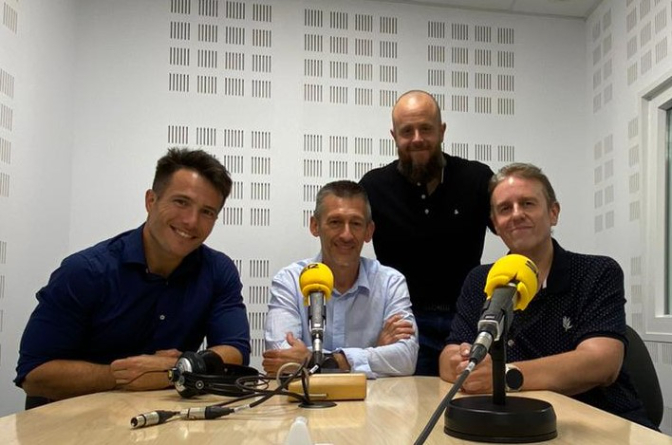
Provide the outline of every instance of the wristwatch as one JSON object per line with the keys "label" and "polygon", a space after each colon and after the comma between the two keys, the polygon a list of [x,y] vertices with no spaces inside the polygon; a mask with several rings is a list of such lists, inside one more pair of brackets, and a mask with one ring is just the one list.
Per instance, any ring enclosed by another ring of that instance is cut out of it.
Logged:
{"label": "wristwatch", "polygon": [[521,371],[517,366],[510,364],[505,364],[505,384],[507,392],[515,392],[519,391],[522,387],[524,380],[523,375]]}

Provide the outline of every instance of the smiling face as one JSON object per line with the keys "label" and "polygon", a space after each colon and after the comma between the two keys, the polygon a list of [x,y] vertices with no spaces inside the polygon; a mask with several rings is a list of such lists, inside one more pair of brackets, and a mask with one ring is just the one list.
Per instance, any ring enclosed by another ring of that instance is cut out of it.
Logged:
{"label": "smiling face", "polygon": [[169,183],[159,196],[152,190],[147,190],[145,199],[148,216],[143,232],[145,255],[151,272],[161,275],[167,276],[179,265],[183,258],[200,246],[210,234],[223,203],[223,197],[211,183],[193,169],[179,169],[172,176]]}
{"label": "smiling face", "polygon": [[313,216],[310,222],[310,230],[313,235],[320,238],[323,262],[332,269],[353,267],[358,268],[360,255],[364,243],[371,240],[375,226],[372,221],[367,222],[366,215],[366,203],[361,197],[341,198],[332,194],[324,197],[319,214],[319,219]]}
{"label": "smiling face", "polygon": [[514,176],[508,176],[497,185],[492,192],[491,199],[491,216],[496,232],[502,239],[511,252],[534,258],[545,249],[552,248],[551,233],[551,228],[557,224],[560,209],[559,204],[555,202],[549,205],[541,182],[534,179],[527,179]]}
{"label": "smiling face", "polygon": [[436,103],[428,94],[420,92],[413,92],[401,97],[395,106],[392,114],[393,124],[391,134],[396,143],[401,171],[406,176],[413,182],[427,182],[440,173],[442,165],[441,148],[446,127],[441,121],[440,115]]}

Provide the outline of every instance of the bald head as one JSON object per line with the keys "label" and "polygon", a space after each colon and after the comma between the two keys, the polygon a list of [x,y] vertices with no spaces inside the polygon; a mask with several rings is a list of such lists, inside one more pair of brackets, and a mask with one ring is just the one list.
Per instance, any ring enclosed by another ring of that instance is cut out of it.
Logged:
{"label": "bald head", "polygon": [[418,90],[412,90],[402,95],[397,101],[392,112],[393,127],[391,131],[391,135],[395,141],[399,159],[398,168],[402,175],[406,177],[411,183],[438,183],[445,162],[441,151],[441,147],[446,127],[441,121],[440,108],[437,102],[429,93]]}
{"label": "bald head", "polygon": [[421,90],[410,90],[401,95],[397,100],[392,111],[392,115],[393,131],[400,125],[401,114],[414,111],[423,113],[425,117],[434,121],[437,125],[441,126],[441,113],[439,105],[433,96],[426,92]]}

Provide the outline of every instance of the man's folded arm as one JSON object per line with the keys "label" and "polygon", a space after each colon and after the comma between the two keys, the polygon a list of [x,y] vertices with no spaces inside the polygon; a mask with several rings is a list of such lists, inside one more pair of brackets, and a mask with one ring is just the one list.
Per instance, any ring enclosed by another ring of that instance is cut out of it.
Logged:
{"label": "man's folded arm", "polygon": [[36,396],[43,397],[53,400],[58,400],[98,392],[111,390],[116,387],[116,381],[111,371],[110,365],[95,364],[83,361],[65,360],[52,360],[35,368],[27,374],[21,385],[28,396]]}
{"label": "man's folded arm", "polygon": [[400,376],[411,375],[415,372],[419,347],[418,338],[418,328],[411,307],[410,297],[405,279],[402,274],[391,275],[384,292],[387,298],[384,315],[384,319],[377,345],[372,347],[362,348],[342,348],[346,356],[353,372],[365,372],[369,378],[373,378],[385,376]]}
{"label": "man's folded arm", "polygon": [[244,364],[244,360],[243,355],[240,350],[232,346],[226,345],[220,345],[207,348],[219,355],[224,363],[238,364],[240,365]]}
{"label": "man's folded arm", "polygon": [[343,348],[342,351],[346,357],[351,368],[351,372],[362,372],[366,373],[368,378],[374,378],[388,376],[399,376],[412,375],[415,371],[419,346],[415,336],[411,339],[405,340],[400,340],[393,344],[382,346],[363,348]]}

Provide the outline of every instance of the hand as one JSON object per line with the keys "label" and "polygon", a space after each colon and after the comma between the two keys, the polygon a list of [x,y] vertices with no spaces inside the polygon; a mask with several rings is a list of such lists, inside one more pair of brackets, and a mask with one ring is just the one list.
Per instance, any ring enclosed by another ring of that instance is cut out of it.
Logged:
{"label": "hand", "polygon": [[[483,360],[470,374],[462,386],[461,391],[468,394],[480,394],[492,392],[492,361],[489,353]],[[449,366],[454,372],[452,381],[455,381],[468,365],[470,356],[471,344],[466,343],[462,343],[452,355],[449,355]]]}
{"label": "hand", "polygon": [[168,386],[167,370],[174,366],[181,352],[175,349],[169,350],[161,350],[152,355],[143,355],[130,357],[113,361],[110,365],[111,372],[116,382],[117,388],[137,391],[164,388]]}
{"label": "hand", "polygon": [[285,338],[290,346],[288,349],[282,349],[268,350],[263,353],[263,358],[262,365],[266,373],[273,374],[277,373],[280,367],[286,363],[292,362],[302,364],[306,360],[310,358],[311,353],[303,342],[295,337],[290,331]]}
{"label": "hand", "polygon": [[378,338],[377,346],[383,346],[395,343],[400,340],[408,339],[415,333],[412,322],[408,320],[406,320],[404,314],[395,314],[386,320]]}
{"label": "hand", "polygon": [[182,352],[176,349],[171,349],[167,350],[159,350],[155,352],[155,355],[159,356],[168,357],[172,357],[176,359],[178,359],[182,354]]}

